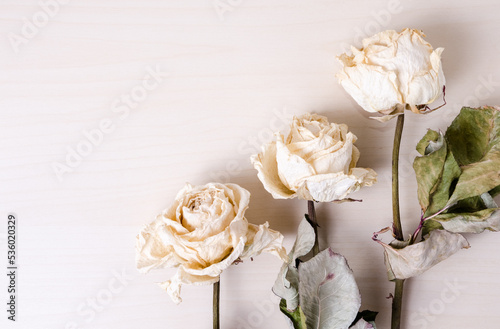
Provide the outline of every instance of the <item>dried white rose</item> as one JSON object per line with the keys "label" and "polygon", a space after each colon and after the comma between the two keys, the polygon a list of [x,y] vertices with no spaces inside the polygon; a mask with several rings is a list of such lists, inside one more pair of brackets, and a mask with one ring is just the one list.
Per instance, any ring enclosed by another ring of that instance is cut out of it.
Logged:
{"label": "dried white rose", "polygon": [[180,291],[182,284],[206,285],[217,282],[222,271],[237,261],[257,255],[264,251],[274,254],[284,260],[288,258],[282,245],[283,237],[279,232],[269,229],[268,224],[258,225],[249,224],[244,214],[249,205],[250,193],[245,189],[235,184],[210,183],[206,185],[193,187],[189,183],[178,193],[173,204],[143,229],[137,237],[136,246],[136,263],[139,270],[145,273],[152,269],[171,267],[178,267],[177,273],[169,280],[160,284],[177,304],[181,302]]}
{"label": "dried white rose", "polygon": [[422,31],[411,29],[404,29],[399,33],[393,30],[384,31],[363,40],[361,50],[351,46],[352,55],[343,54],[338,57],[343,65],[343,70],[336,75],[340,83],[362,108],[369,112],[377,112],[386,115],[378,120],[386,121],[400,114],[408,107],[415,113],[423,113],[428,109],[427,105],[433,102],[441,96],[444,91],[445,79],[442,68],[441,59],[442,48],[433,49],[431,45],[423,39],[424,35]]}
{"label": "dried white rose", "polygon": [[347,125],[341,124],[329,123],[326,117],[307,113],[301,117],[294,117],[290,132],[286,140],[282,134],[276,133],[276,140],[264,146],[261,154],[251,156],[251,160],[265,189],[276,199],[288,199],[297,197],[302,199],[327,202],[345,199],[349,194],[356,191],[363,186],[369,186],[376,182],[376,173],[371,169],[355,168],[360,154],[354,143],[357,139],[355,135],[348,131]]}

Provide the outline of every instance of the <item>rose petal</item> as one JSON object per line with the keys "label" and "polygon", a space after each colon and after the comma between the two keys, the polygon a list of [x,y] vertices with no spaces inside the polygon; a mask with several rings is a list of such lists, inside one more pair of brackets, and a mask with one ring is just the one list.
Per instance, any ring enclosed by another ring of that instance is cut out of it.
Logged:
{"label": "rose petal", "polygon": [[243,218],[245,211],[248,209],[250,201],[250,192],[247,190],[236,184],[220,184],[225,190],[226,195],[230,196],[231,203],[235,212],[235,218]]}
{"label": "rose petal", "polygon": [[344,88],[365,111],[372,112],[376,112],[390,109],[403,102],[403,99],[398,89],[397,80],[397,75],[393,72],[388,72],[377,66],[362,64],[352,67],[345,67],[337,76],[341,84]]}
{"label": "rose petal", "polygon": [[178,268],[178,269],[175,275],[171,279],[157,284],[166,291],[174,302],[174,303],[178,304],[182,302],[180,295],[181,289],[182,284],[203,285],[207,285],[212,284],[219,281],[219,277],[206,276],[202,276],[192,275],[186,272],[182,266]]}
{"label": "rose petal", "polygon": [[386,122],[404,113],[404,107],[400,104],[396,106],[396,108],[392,111],[390,111],[390,114],[387,114],[383,116],[375,117],[371,117],[369,118],[374,119],[380,122]]}
{"label": "rose petal", "polygon": [[440,56],[444,48],[439,48],[431,53],[430,58],[432,69],[417,73],[410,79],[408,87],[408,94],[406,102],[411,105],[419,105],[432,103],[442,95],[443,87],[445,83],[441,65]]}
{"label": "rose petal", "polygon": [[349,194],[359,190],[360,187],[365,186],[369,186],[376,182],[376,174],[372,169],[358,168],[353,168],[350,174],[336,173],[313,176],[307,179],[298,191],[299,198],[323,202],[329,202],[346,198]]}
{"label": "rose petal", "polygon": [[[202,268],[196,267],[190,267],[183,263],[183,268],[185,272],[190,274],[194,276],[198,276],[202,277],[207,276],[214,277],[218,277],[222,272],[224,270],[234,263],[242,254],[244,250],[246,242],[246,237],[242,237],[237,243],[236,246],[228,256],[223,260],[219,262],[210,265],[210,266]],[[201,283],[202,281],[198,281]]]}
{"label": "rose petal", "polygon": [[329,128],[329,124],[328,119],[324,116],[319,115],[314,113],[306,113],[300,117],[294,116],[287,139],[286,143],[289,144],[299,142],[308,141],[317,138],[322,131]]}
{"label": "rose petal", "polygon": [[245,238],[239,241],[237,246],[227,258],[220,262],[205,268],[200,269],[187,267],[186,264],[180,265],[176,273],[171,279],[158,284],[162,289],[166,290],[174,302],[178,305],[182,300],[180,294],[182,284],[207,285],[212,284],[219,281],[219,277],[223,270],[230,266],[240,256],[244,249],[245,245]]}
{"label": "rose petal", "polygon": [[283,141],[283,136],[277,133],[276,150],[276,159],[278,170],[278,174],[281,180],[289,189],[294,191],[297,190],[305,178],[316,174],[312,166],[299,156],[292,153],[290,151]]}
{"label": "rose petal", "polygon": [[314,156],[317,152],[322,150],[329,149],[335,146],[337,150],[342,147],[342,142],[335,140],[330,136],[320,133],[320,135],[314,138],[307,141],[300,141],[288,144],[287,145],[290,152],[302,158],[307,162],[310,163],[309,158]]}
{"label": "rose petal", "polygon": [[184,260],[180,258],[175,254],[173,246],[165,245],[164,246],[161,234],[158,229],[158,226],[163,224],[160,221],[156,220],[146,226],[145,226],[136,239],[136,265],[139,271],[143,273],[146,273],[152,269],[177,266]]}
{"label": "rose petal", "polygon": [[276,231],[269,229],[269,224],[267,223],[260,225],[248,224],[247,245],[241,256],[242,259],[258,256],[260,253],[265,252],[270,253],[278,257],[284,261],[287,261],[288,257],[285,250],[282,245],[284,238],[282,234]]}
{"label": "rose petal", "polygon": [[276,142],[272,142],[265,146],[262,153],[251,156],[251,161],[258,173],[258,177],[267,191],[276,199],[289,199],[295,197],[295,192],[287,188],[282,182],[278,174],[278,169],[276,159]]}
{"label": "rose petal", "polygon": [[345,138],[342,144],[341,148],[334,151],[326,150],[322,152],[318,152],[314,159],[311,163],[313,166],[317,174],[325,174],[329,173],[336,172],[348,173],[352,161],[353,149],[353,144],[355,137],[350,131]]}

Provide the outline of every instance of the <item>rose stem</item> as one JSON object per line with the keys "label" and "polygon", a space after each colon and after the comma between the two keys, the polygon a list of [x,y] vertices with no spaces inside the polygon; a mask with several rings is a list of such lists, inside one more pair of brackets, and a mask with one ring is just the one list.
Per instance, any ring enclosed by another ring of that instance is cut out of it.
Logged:
{"label": "rose stem", "polygon": [[[400,217],[399,198],[399,175],[398,171],[400,146],[404,123],[404,113],[397,117],[397,121],[394,140],[392,158],[392,197],[393,219],[393,234],[396,239],[402,241],[404,240]],[[395,291],[392,304],[392,312],[391,329],[400,329],[403,296],[404,280],[395,279]]]}
{"label": "rose stem", "polygon": [[314,202],[309,200],[308,203],[308,216],[310,220],[314,230],[315,236],[315,240],[313,248],[313,256],[316,256],[319,252],[318,230],[318,223],[317,223],[315,207]]}
{"label": "rose stem", "polygon": [[219,314],[220,284],[220,276],[218,281],[213,284],[213,329],[219,329],[220,327]]}
{"label": "rose stem", "polygon": [[392,308],[392,313],[391,328],[394,329],[398,329],[400,328],[402,309],[402,304],[404,285],[404,280],[396,279],[395,282],[395,291],[393,299]]}

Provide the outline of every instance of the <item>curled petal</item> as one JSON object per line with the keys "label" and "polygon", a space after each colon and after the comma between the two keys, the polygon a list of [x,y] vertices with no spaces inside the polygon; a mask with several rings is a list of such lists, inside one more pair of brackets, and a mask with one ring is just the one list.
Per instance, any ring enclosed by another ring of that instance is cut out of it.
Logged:
{"label": "curled petal", "polygon": [[402,103],[403,100],[397,86],[397,75],[393,72],[388,72],[377,66],[372,66],[364,64],[360,64],[355,67],[345,67],[344,70],[337,75],[339,81],[344,88],[365,111],[372,112],[377,112],[394,108],[398,104]]}
{"label": "curled petal", "polygon": [[[241,238],[238,242],[235,249],[223,260],[219,262],[211,264],[210,266],[202,268],[196,267],[191,267],[183,265],[184,272],[185,272],[194,276],[198,276],[202,278],[206,276],[213,277],[218,277],[222,272],[224,270],[234,263],[238,258],[240,258],[245,248],[246,238]],[[201,278],[199,282],[200,283],[204,281]]]}
{"label": "curled petal", "polygon": [[208,285],[219,281],[219,277],[222,272],[231,265],[239,258],[243,251],[245,246],[245,241],[243,238],[238,244],[236,249],[225,259],[218,263],[213,264],[205,268],[193,268],[187,267],[185,263],[179,267],[175,275],[171,279],[161,283],[159,283],[160,287],[165,290],[176,304],[179,304],[182,300],[180,297],[180,293],[182,284],[199,285]]}
{"label": "curled petal", "polygon": [[336,173],[313,176],[307,179],[298,191],[299,198],[323,202],[329,202],[343,199],[363,186],[370,186],[376,182],[376,174],[372,169],[358,168],[353,168],[350,174]]}
{"label": "curled petal", "polygon": [[[390,110],[391,111],[387,111],[385,115],[377,117],[371,117],[369,118],[374,119],[380,122],[386,122],[404,113],[404,108],[402,105],[398,104],[395,108]],[[379,113],[384,113],[383,111]]]}
{"label": "curled petal", "polygon": [[181,289],[182,284],[201,285],[207,285],[212,284],[219,281],[219,277],[205,276],[192,275],[186,272],[182,266],[178,268],[178,269],[175,275],[171,279],[164,282],[158,283],[161,288],[166,291],[174,302],[174,303],[178,304],[182,302],[182,298],[180,297]]}
{"label": "curled petal", "polygon": [[432,69],[415,74],[409,83],[408,90],[408,95],[406,101],[412,109],[417,107],[416,105],[430,104],[439,98],[443,92],[443,87],[445,84],[444,76],[441,65],[440,55],[444,48],[439,48],[432,52],[430,57],[432,65]]}
{"label": "curled petal", "polygon": [[146,273],[152,269],[177,266],[184,260],[176,255],[174,248],[170,245],[163,244],[164,238],[164,232],[159,227],[162,225],[161,221],[156,220],[143,228],[143,229],[137,237],[136,242],[136,265],[139,271],[143,273]]}
{"label": "curled petal", "polygon": [[329,123],[327,118],[323,116],[313,113],[306,113],[298,119],[298,117],[294,117],[286,143],[289,144],[297,142],[309,141],[314,139],[320,135],[320,133],[329,128]]}
{"label": "curled petal", "polygon": [[276,199],[289,199],[295,197],[295,192],[286,187],[281,180],[278,173],[278,168],[276,158],[276,142],[272,142],[265,146],[262,153],[252,156],[251,161],[258,173],[258,177],[263,184],[265,189]]}
{"label": "curled petal", "polygon": [[282,234],[276,231],[269,229],[269,224],[267,223],[260,225],[249,224],[247,239],[248,237],[247,245],[241,256],[242,259],[258,256],[260,253],[265,252],[272,254],[278,257],[283,261],[287,261],[288,257],[285,249],[282,245],[284,238]]}

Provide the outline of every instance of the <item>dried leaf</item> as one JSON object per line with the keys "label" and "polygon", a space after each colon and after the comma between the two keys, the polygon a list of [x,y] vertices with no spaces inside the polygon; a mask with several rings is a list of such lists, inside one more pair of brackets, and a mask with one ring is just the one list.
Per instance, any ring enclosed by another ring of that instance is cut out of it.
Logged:
{"label": "dried leaf", "polygon": [[480,195],[498,187],[500,184],[500,111],[495,108],[486,108],[476,109],[464,107],[448,129],[446,133],[446,138],[454,155],[463,171],[459,179],[455,189],[447,205],[455,203],[457,201],[471,196]]}
{"label": "dried leaf", "polygon": [[385,249],[385,262],[388,274],[389,280],[404,279],[419,275],[463,248],[470,247],[467,241],[462,235],[448,232],[445,230],[433,230],[428,237],[424,241],[399,249],[390,243],[389,245],[377,240]]}
{"label": "dried leaf", "polygon": [[460,233],[480,233],[487,229],[487,230],[496,231],[500,230],[500,211],[496,208],[490,208],[472,213],[450,213],[438,215],[431,220],[439,222],[440,226],[449,232]]}
{"label": "dried leaf", "polygon": [[299,285],[299,273],[297,268],[295,267],[296,259],[307,254],[313,247],[315,240],[315,235],[313,227],[308,222],[304,217],[299,226],[296,240],[288,258],[288,262],[283,264],[283,265],[273,287],[273,292],[278,296],[285,300],[285,305],[288,310],[293,312],[297,307],[299,303],[299,297],[298,293]]}
{"label": "dried leaf", "polygon": [[480,233],[486,229],[496,231],[500,229],[499,209],[492,197],[500,192],[500,112],[494,108],[487,108],[473,109],[464,107],[448,129],[444,136],[436,131],[429,130],[418,144],[417,149],[423,156],[415,158],[414,167],[417,177],[419,201],[425,218],[432,217],[432,220],[426,220],[424,224],[423,235],[435,229],[445,229],[457,233]]}
{"label": "dried leaf", "polygon": [[300,305],[306,317],[307,329],[348,328],[355,318],[361,304],[361,298],[352,272],[343,256],[335,253],[330,249],[326,249],[307,262],[301,264],[299,268],[300,281],[299,285]]}
{"label": "dried leaf", "polygon": [[417,176],[418,192],[419,201],[422,209],[425,213],[431,202],[432,195],[442,176],[447,154],[447,148],[444,142],[444,136],[432,130],[428,130],[426,134],[418,144],[416,149],[424,156],[415,158],[413,166]]}

